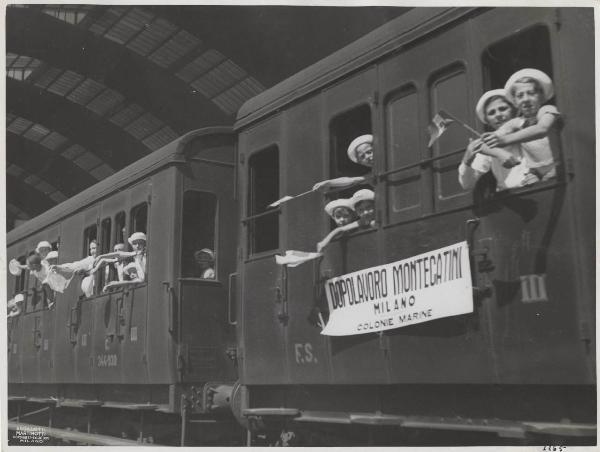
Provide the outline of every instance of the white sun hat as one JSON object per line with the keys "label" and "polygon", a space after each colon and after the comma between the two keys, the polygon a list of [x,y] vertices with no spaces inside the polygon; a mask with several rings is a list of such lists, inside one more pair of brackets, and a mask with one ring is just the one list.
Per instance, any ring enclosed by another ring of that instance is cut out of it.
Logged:
{"label": "white sun hat", "polygon": [[354,162],[358,164],[357,148],[361,145],[366,143],[373,144],[373,134],[366,134],[358,137],[353,140],[348,147],[347,152],[348,157]]}
{"label": "white sun hat", "polygon": [[543,96],[542,102],[546,102],[554,96],[554,90],[552,81],[548,75],[537,69],[527,68],[515,72],[507,81],[504,88],[509,98],[514,103],[514,98],[512,93],[512,89],[519,79],[526,78],[531,78],[537,81],[541,87],[543,92],[542,98]]}
{"label": "white sun hat", "polygon": [[483,94],[477,103],[476,108],[476,112],[477,116],[482,123],[487,124],[485,117],[485,109],[488,102],[491,98],[496,97],[501,97],[506,100],[506,102],[512,106],[513,104],[511,99],[509,98],[505,89],[495,89],[486,92]]}

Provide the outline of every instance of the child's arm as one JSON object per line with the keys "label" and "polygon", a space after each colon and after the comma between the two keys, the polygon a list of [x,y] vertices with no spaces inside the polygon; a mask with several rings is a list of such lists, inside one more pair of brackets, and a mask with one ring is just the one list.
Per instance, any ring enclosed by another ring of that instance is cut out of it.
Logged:
{"label": "child's arm", "polygon": [[107,253],[96,257],[95,260],[96,263],[100,261],[102,259],[111,259],[115,258],[119,260],[135,256],[138,253],[135,251],[128,252],[122,251],[117,251],[115,252]]}
{"label": "child's arm", "polygon": [[316,183],[311,190],[315,191],[319,190],[324,191],[331,188],[337,188],[348,187],[368,181],[367,178],[363,176],[359,176],[357,177],[341,177],[334,179],[327,180]]}
{"label": "child's arm", "polygon": [[490,147],[498,146],[502,147],[504,146],[526,142],[545,137],[547,136],[551,128],[554,126],[559,115],[550,111],[541,115],[537,123],[508,134],[499,137],[496,133],[487,133],[482,136],[483,141]]}
{"label": "child's arm", "polygon": [[359,228],[359,222],[355,221],[346,225],[338,227],[332,231],[322,240],[317,244],[317,252],[321,252],[336,236],[340,235],[345,232],[355,229]]}
{"label": "child's arm", "polygon": [[135,280],[119,281],[112,281],[105,285],[102,292],[106,292],[109,288],[115,288],[113,287],[132,285],[137,284],[144,281],[142,281],[138,279],[133,279]]}

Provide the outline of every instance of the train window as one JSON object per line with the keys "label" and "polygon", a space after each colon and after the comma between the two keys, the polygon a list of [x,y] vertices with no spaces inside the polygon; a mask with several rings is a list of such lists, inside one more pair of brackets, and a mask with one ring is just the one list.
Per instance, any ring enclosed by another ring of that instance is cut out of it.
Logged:
{"label": "train window", "polygon": [[185,191],[183,198],[183,210],[181,256],[181,272],[183,277],[195,277],[207,279],[215,279],[216,265],[215,228],[217,205],[217,198],[213,193],[194,191]]}
{"label": "train window", "polygon": [[[387,103],[385,108],[387,140],[387,161],[388,171],[402,168],[420,161],[421,157],[420,152],[421,147],[419,141],[421,130],[418,121],[418,97],[415,87],[411,85],[400,89]],[[393,222],[402,218],[411,210],[420,205],[420,191],[421,171],[419,166],[394,173],[389,175],[387,187],[388,195],[388,219]]]}
{"label": "train window", "polygon": [[[98,255],[107,253],[111,252],[111,218],[106,218],[101,222],[100,231],[100,240],[99,240],[97,253]],[[102,270],[98,272],[97,281],[97,287],[104,287],[105,283],[109,281],[111,276],[111,270],[115,268],[111,265],[106,265]]]}
{"label": "train window", "polygon": [[140,232],[147,233],[147,223],[148,207],[147,203],[142,203],[132,208],[130,216],[131,219],[130,224],[130,235],[136,232]]}
{"label": "train window", "polygon": [[278,211],[274,209],[272,214],[260,215],[267,211],[268,205],[279,198],[279,153],[276,145],[255,153],[249,159],[248,214],[248,239],[249,253],[253,254],[279,248],[279,222]]}
{"label": "train window", "polygon": [[537,25],[502,40],[488,47],[482,55],[482,62],[484,70],[484,85],[486,90],[498,88],[502,88],[510,76],[519,69],[528,68],[536,68],[541,70],[552,78],[552,65],[549,30],[543,25]]}
{"label": "train window", "polygon": [[[347,151],[348,147],[353,140],[359,136],[372,133],[371,112],[369,105],[362,105],[349,111],[334,117],[330,123],[330,178],[362,176],[370,172],[369,168],[354,162],[348,158]],[[338,193],[338,197],[350,197],[354,192],[360,188],[369,188],[368,187],[353,187]]]}
{"label": "train window", "polygon": [[114,244],[120,243],[127,244],[127,239],[126,216],[125,212],[120,212],[115,215],[115,235]]}
{"label": "train window", "polygon": [[92,241],[98,241],[97,234],[97,226],[94,224],[84,229],[84,238],[83,253],[83,257],[87,257],[89,254],[90,245]]}
{"label": "train window", "polygon": [[[90,247],[92,242],[96,242],[96,251],[97,255],[99,250],[98,250],[97,246],[98,238],[97,233],[98,233],[96,224],[91,225],[84,229],[84,245],[83,256],[86,257],[90,255]],[[98,285],[94,284],[94,291],[97,286]]]}
{"label": "train window", "polygon": [[[448,199],[464,193],[456,175],[457,168],[459,165],[470,135],[463,127],[450,127],[433,145],[434,157],[453,154],[447,158],[436,161],[433,168],[434,173],[435,195],[436,201]],[[467,74],[463,65],[455,65],[436,74],[431,80],[430,86],[431,118],[439,111],[443,110],[460,119],[465,120],[471,116],[472,107],[469,103]]]}

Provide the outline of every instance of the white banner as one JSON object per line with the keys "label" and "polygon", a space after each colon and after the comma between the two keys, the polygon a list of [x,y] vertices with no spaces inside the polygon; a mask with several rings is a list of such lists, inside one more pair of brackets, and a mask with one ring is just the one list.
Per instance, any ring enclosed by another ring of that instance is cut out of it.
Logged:
{"label": "white banner", "polygon": [[321,334],[333,336],[354,335],[381,331],[398,328],[441,318],[473,312],[472,285],[467,241],[392,263],[362,270],[330,279],[326,283],[325,289],[328,301],[330,314],[328,322]]}

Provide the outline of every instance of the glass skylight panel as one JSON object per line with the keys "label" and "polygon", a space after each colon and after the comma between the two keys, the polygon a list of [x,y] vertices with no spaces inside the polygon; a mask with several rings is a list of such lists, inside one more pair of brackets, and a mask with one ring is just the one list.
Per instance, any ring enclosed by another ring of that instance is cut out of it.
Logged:
{"label": "glass skylight panel", "polygon": [[40,191],[46,194],[49,194],[54,192],[58,190],[57,189],[45,181],[43,180],[42,180],[34,186]]}
{"label": "glass skylight panel", "polygon": [[62,70],[54,67],[49,67],[44,71],[42,72],[40,76],[36,79],[34,84],[42,88],[45,88],[57,78],[61,74]]}
{"label": "glass skylight panel", "polygon": [[20,178],[24,172],[21,168],[13,164],[10,164],[6,170],[7,174],[8,174],[15,177]]}
{"label": "glass skylight panel", "polygon": [[32,186],[35,186],[42,180],[37,177],[37,176],[30,174],[32,175],[29,175],[23,179],[24,182]]}
{"label": "glass skylight panel", "polygon": [[43,138],[50,133],[50,130],[40,124],[33,124],[33,126],[28,129],[23,135],[25,137],[33,141],[38,142]]}
{"label": "glass skylight panel", "polygon": [[91,153],[86,151],[86,152],[82,154],[78,157],[73,160],[73,163],[86,171],[87,171],[97,166],[102,163],[95,155]]}
{"label": "glass skylight panel", "polygon": [[62,156],[69,160],[73,160],[87,151],[82,146],[78,144],[72,144],[72,145],[63,151],[61,153]]}
{"label": "glass skylight panel", "polygon": [[49,91],[59,95],[64,96],[79,84],[84,78],[82,75],[69,70],[67,70],[50,86],[46,89]]}
{"label": "glass skylight panel", "polygon": [[137,119],[125,128],[132,136],[139,140],[153,133],[163,126],[163,122],[150,113],[146,113],[141,117]]}
{"label": "glass skylight panel", "polygon": [[104,14],[89,27],[89,30],[96,34],[102,34],[110,27],[127,11],[127,7],[121,6],[112,6],[105,11]]}
{"label": "glass skylight panel", "polygon": [[88,172],[97,180],[102,180],[114,174],[114,170],[107,165],[106,164],[102,164]]}
{"label": "glass skylight panel", "polygon": [[170,39],[163,45],[150,55],[149,59],[161,67],[166,68],[201,44],[201,41],[194,36],[184,30],[180,30],[174,37]]}
{"label": "glass skylight panel", "polygon": [[121,44],[124,44],[129,41],[132,37],[138,33],[147,25],[151,22],[154,15],[147,11],[142,10],[139,8],[133,8],[114,25],[105,35],[105,37]]}
{"label": "glass skylight panel", "polygon": [[180,71],[176,74],[177,76],[188,83],[202,75],[226,59],[220,52],[210,49],[198,57],[188,64]]}
{"label": "glass skylight panel", "polygon": [[58,203],[64,202],[67,198],[63,193],[57,191],[49,195],[50,198],[54,201]]}
{"label": "glass skylight panel", "polygon": [[68,142],[68,139],[64,136],[57,132],[52,132],[44,138],[40,143],[42,145],[49,149],[54,151]]}
{"label": "glass skylight panel", "polygon": [[83,105],[87,104],[91,100],[99,94],[105,87],[104,85],[90,78],[86,78],[83,82],[72,91],[66,98],[78,104]]}
{"label": "glass skylight panel", "polygon": [[143,142],[147,147],[153,150],[158,149],[171,142],[179,136],[168,126],[166,126],[157,132],[144,139]]}
{"label": "glass skylight panel", "polygon": [[117,92],[109,88],[107,88],[100,94],[94,98],[91,102],[86,105],[87,108],[99,115],[102,116],[116,107],[124,101],[124,96]]}
{"label": "glass skylight panel", "polygon": [[20,135],[26,130],[31,127],[33,123],[25,118],[17,117],[6,129],[16,134]]}
{"label": "glass skylight panel", "polygon": [[158,19],[151,24],[141,33],[128,43],[127,47],[144,57],[157,48],[166,41],[168,37],[172,35],[176,31],[177,27],[166,20]]}
{"label": "glass skylight panel", "polygon": [[119,126],[122,127],[130,123],[141,115],[145,111],[142,107],[137,104],[132,104],[128,105],[122,109],[109,119],[110,121]]}
{"label": "glass skylight panel", "polygon": [[90,5],[79,5],[73,6],[63,5],[61,6],[45,5],[42,11],[44,13],[62,21],[75,25],[76,25],[83,20],[91,7]]}

